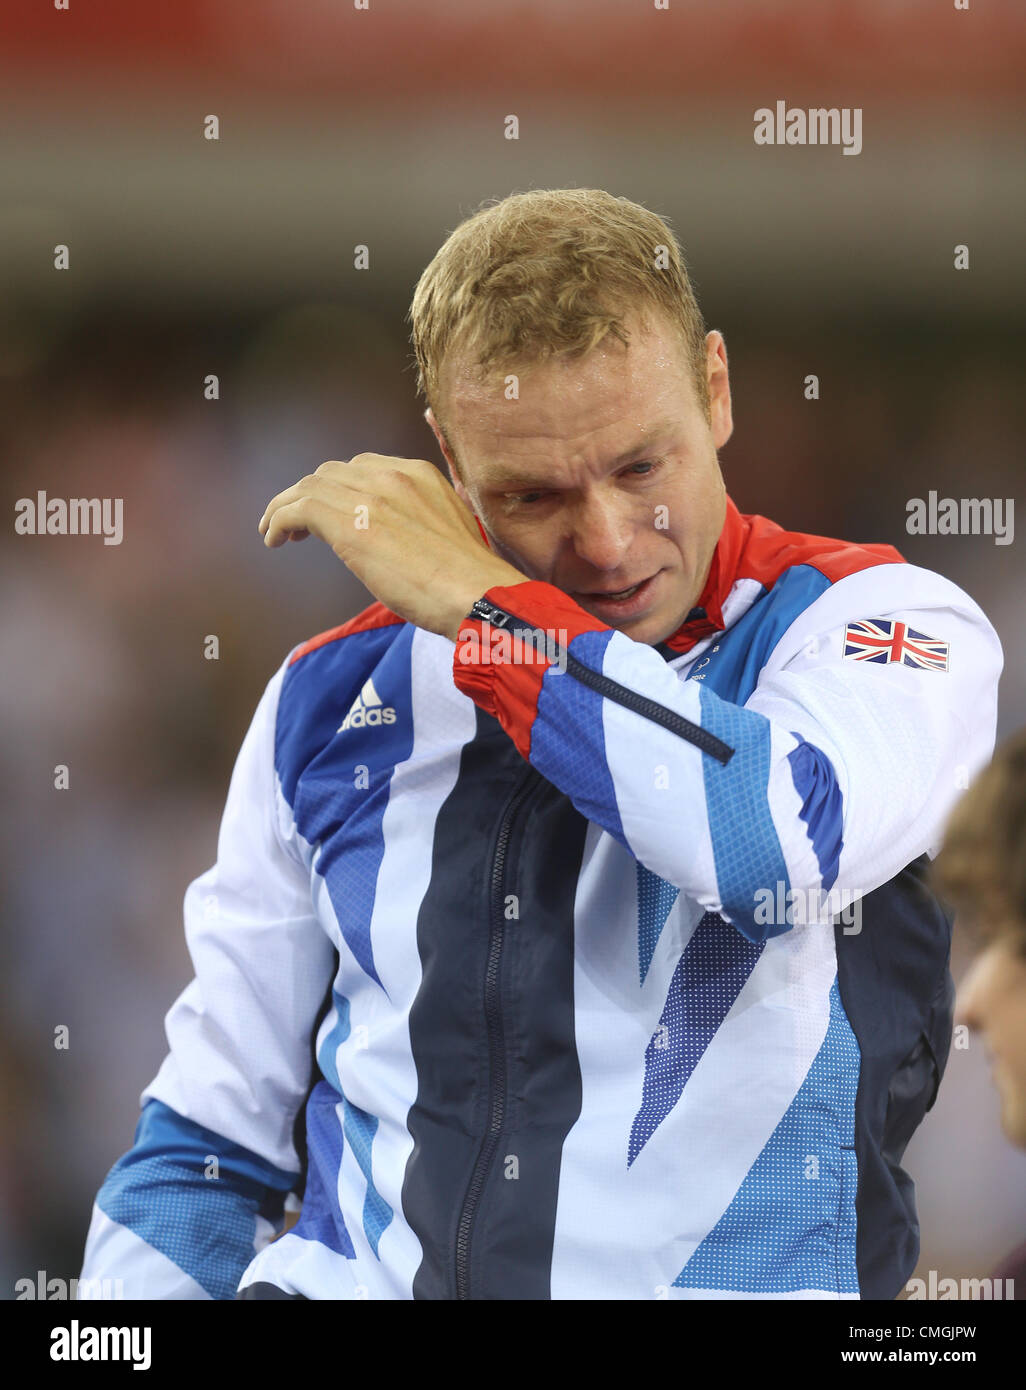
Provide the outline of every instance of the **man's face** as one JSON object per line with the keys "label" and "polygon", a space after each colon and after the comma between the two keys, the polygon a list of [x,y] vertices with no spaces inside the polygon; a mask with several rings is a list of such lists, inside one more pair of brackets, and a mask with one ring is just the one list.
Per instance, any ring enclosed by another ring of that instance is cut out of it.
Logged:
{"label": "man's face", "polygon": [[612,338],[578,361],[555,359],[526,366],[518,373],[518,399],[507,399],[505,374],[480,383],[459,359],[448,365],[443,385],[448,442],[429,411],[427,415],[447,459],[456,491],[478,516],[493,549],[530,578],[553,584],[606,624],[645,644],[659,643],[675,631],[699,598],[725,517],[725,491],[716,452],[729,438],[732,427],[725,346],[718,332],[707,336],[707,372],[711,401],[711,419],[702,412],[680,337],[669,322],[652,314],[645,329],[637,317],[628,321],[630,347]]}
{"label": "man's face", "polygon": [[993,1079],[1001,1099],[1002,1125],[1007,1136],[1015,1144],[1026,1147],[1026,959],[1015,951],[1012,937],[1005,935],[997,939],[982,950],[959,989],[956,1022],[967,1025],[981,1035],[985,1049],[992,1062]]}

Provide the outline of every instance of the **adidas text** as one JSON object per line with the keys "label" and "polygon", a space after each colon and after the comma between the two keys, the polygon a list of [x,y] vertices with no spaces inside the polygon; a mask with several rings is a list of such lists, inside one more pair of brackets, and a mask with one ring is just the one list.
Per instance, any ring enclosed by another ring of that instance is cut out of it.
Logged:
{"label": "adidas text", "polygon": [[340,733],[353,728],[372,727],[395,724],[396,720],[396,711],[394,707],[384,705],[373,684],[373,678],[368,678],[337,732]]}

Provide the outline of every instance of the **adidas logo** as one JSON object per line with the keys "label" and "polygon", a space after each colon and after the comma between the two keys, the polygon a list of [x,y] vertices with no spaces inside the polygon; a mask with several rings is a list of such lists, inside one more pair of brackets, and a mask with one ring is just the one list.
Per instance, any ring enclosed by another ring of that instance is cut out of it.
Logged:
{"label": "adidas logo", "polygon": [[384,724],[394,724],[396,719],[395,707],[384,707],[370,677],[365,683],[337,732],[342,732],[354,727],[377,726]]}

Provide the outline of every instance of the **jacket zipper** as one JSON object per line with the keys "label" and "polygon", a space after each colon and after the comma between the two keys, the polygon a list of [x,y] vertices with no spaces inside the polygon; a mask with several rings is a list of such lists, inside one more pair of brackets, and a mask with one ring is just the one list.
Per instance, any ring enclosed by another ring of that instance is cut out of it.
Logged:
{"label": "jacket zipper", "polygon": [[505,888],[506,857],[513,824],[525,801],[543,782],[535,770],[529,768],[527,777],[513,794],[503,815],[492,861],[489,950],[485,978],[485,1009],[489,1054],[489,1115],[488,1128],[476,1161],[462,1206],[457,1230],[455,1259],[457,1300],[470,1299],[470,1255],[473,1230],[485,1181],[492,1163],[505,1119],[507,1078],[501,1003],[500,972],[505,925]]}
{"label": "jacket zipper", "polygon": [[[568,652],[561,654],[568,674],[603,696],[659,724],[724,764],[730,762],[735,750],[706,729],[651,699],[591,669]],[[513,624],[532,632],[539,632],[532,625],[481,598],[475,603],[469,616],[497,627],[508,627]]]}

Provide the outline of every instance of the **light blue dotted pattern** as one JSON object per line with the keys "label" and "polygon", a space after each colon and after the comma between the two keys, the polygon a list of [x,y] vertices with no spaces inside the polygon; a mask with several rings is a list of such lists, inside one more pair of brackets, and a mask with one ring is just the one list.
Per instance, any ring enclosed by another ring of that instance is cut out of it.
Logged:
{"label": "light blue dotted pattern", "polygon": [[241,1275],[254,1256],[255,1218],[260,1204],[224,1178],[204,1180],[202,1162],[196,1168],[165,1159],[149,1159],[132,1164],[130,1179],[112,1173],[98,1195],[98,1204],[112,1220],[128,1228],[199,1283],[213,1299],[233,1299]]}
{"label": "light blue dotted pattern", "polygon": [[646,1050],[642,1102],[632,1125],[628,1146],[628,1168],[638,1153],[679,1099],[690,1076],[715,1035],[761,955],[763,944],[746,940],[717,914],[705,913],[676,966],[658,1028]]}
{"label": "light blue dotted pattern", "polygon": [[860,1063],[859,1047],[842,1007],[836,977],[830,993],[830,1019],[825,1039],[800,1089],[720,1220],[704,1239],[673,1282],[674,1287],[776,1294],[808,1289],[845,1294],[859,1293],[856,1262],[856,1209],[857,1165],[854,1147],[854,1115]]}
{"label": "light blue dotted pattern", "polygon": [[[604,697],[568,674],[550,669],[545,673],[532,728],[530,762],[549,780],[570,796],[576,808],[588,819],[602,826],[628,849],[620,817],[613,780],[609,770],[603,723]],[[614,630],[584,633],[571,640],[570,653],[594,671],[601,674],[605,650]]]}
{"label": "light blue dotted pattern", "polygon": [[372,1142],[378,1126],[378,1119],[343,1098],[345,1136],[366,1179],[366,1192],[362,1216],[365,1233],[373,1251],[377,1257],[380,1237],[392,1220],[393,1214],[391,1207],[379,1194],[374,1184],[372,1174]]}
{"label": "light blue dotted pattern", "polygon": [[777,883],[782,884],[785,896],[790,889],[789,875],[769,807],[767,795],[770,763],[770,724],[764,716],[726,702],[704,686],[700,687],[701,725],[737,751],[726,766],[707,756],[702,759],[707,811],[719,892],[724,913],[747,938],[757,941],[789,929],[787,923],[760,924],[755,921],[756,890],[766,888],[775,893]]}
{"label": "light blue dotted pattern", "polygon": [[[215,1300],[233,1300],[241,1275],[253,1257],[257,1214],[275,1222],[281,1219],[284,1197],[299,1175],[281,1172],[245,1149],[179,1115],[158,1101],[145,1104],[136,1131],[134,1147],[111,1168],[96,1201],[111,1220],[125,1226],[195,1280]],[[218,1158],[218,1177],[204,1177],[209,1154]]]}
{"label": "light blue dotted pattern", "polygon": [[[364,1230],[376,1256],[381,1235],[395,1215],[390,1206],[379,1194],[373,1182],[371,1156],[373,1140],[378,1124],[378,1119],[349,1102],[343,1094],[335,1060],[337,1048],[350,1036],[350,1004],[346,997],[333,990],[333,997],[337,1018],[335,1025],[325,1038],[318,1055],[319,1064],[332,1089],[332,1100],[335,1104],[341,1099],[344,1117],[344,1134],[365,1177],[367,1186],[362,1215]],[[341,1165],[341,1144],[337,1163]]]}
{"label": "light blue dotted pattern", "polygon": [[325,1037],[318,1052],[318,1063],[322,1073],[340,1097],[342,1090],[336,1064],[337,1049],[350,1036],[350,1000],[333,989],[332,996],[336,1017],[333,1027]]}

